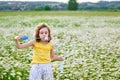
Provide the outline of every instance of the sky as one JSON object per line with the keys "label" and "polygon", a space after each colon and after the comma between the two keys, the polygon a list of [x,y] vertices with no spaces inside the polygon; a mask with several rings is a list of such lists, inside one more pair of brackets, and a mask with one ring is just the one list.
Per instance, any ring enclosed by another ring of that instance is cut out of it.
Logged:
{"label": "sky", "polygon": [[[62,2],[66,3],[70,0],[0,0],[1,1],[49,1]],[[76,1],[80,3],[83,2],[92,2],[105,1],[120,1],[120,0],[78,0]]]}

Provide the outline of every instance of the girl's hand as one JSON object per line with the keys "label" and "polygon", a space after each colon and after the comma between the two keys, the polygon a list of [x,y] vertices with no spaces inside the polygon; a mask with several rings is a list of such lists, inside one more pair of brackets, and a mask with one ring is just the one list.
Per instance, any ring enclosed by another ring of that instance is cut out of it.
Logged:
{"label": "girl's hand", "polygon": [[17,36],[13,39],[17,40],[21,40],[22,38],[23,37]]}
{"label": "girl's hand", "polygon": [[59,61],[63,61],[64,59],[61,57],[59,57]]}

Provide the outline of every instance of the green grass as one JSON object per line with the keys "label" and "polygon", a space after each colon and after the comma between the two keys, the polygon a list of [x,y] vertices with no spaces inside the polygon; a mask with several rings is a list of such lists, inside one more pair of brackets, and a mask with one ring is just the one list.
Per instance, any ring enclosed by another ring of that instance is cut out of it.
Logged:
{"label": "green grass", "polygon": [[120,15],[120,11],[116,12],[110,11],[0,11],[0,16],[16,16],[20,15],[25,16],[47,16],[45,15],[50,16],[119,16]]}

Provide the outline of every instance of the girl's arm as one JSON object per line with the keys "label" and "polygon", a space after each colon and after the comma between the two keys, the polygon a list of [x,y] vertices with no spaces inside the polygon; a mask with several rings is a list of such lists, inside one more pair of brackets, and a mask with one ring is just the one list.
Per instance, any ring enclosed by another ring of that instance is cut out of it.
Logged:
{"label": "girl's arm", "polygon": [[63,60],[63,58],[61,57],[56,56],[53,51],[53,48],[50,52],[51,61],[52,60],[64,61]]}
{"label": "girl's arm", "polygon": [[20,36],[16,36],[15,38],[15,42],[18,49],[21,49],[26,48],[33,45],[34,43],[34,41],[30,41],[26,43],[20,44],[19,41],[21,38]]}

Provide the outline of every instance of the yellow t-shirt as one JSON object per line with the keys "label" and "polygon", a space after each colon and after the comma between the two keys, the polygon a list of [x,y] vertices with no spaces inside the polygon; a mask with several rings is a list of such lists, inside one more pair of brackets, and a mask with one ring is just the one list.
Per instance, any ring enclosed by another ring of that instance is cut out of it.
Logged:
{"label": "yellow t-shirt", "polygon": [[33,47],[34,53],[33,51],[32,62],[30,63],[34,64],[39,63],[49,63],[50,61],[50,52],[52,48],[52,43],[50,42],[47,44],[43,44],[40,42],[36,42],[35,40],[35,43]]}

